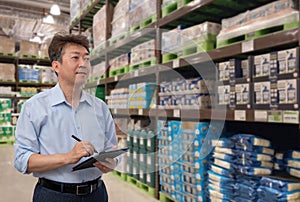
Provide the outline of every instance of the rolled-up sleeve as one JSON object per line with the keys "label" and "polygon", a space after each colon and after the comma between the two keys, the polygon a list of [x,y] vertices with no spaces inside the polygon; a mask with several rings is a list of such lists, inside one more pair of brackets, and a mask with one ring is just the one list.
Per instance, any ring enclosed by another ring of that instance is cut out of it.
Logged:
{"label": "rolled-up sleeve", "polygon": [[28,174],[27,169],[28,161],[31,155],[35,153],[39,153],[39,146],[36,133],[33,122],[31,119],[30,113],[35,111],[31,109],[31,104],[29,103],[25,103],[22,108],[22,112],[21,112],[17,123],[15,135],[14,152],[14,165],[16,169],[22,173],[27,174]]}

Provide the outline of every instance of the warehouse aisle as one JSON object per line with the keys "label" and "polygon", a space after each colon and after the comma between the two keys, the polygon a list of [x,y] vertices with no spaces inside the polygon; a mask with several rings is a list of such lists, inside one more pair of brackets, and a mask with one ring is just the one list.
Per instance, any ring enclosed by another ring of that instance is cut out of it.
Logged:
{"label": "warehouse aisle", "polygon": [[[0,192],[1,196],[0,198],[0,202],[16,202],[20,201],[25,202],[30,202],[32,196],[33,188],[36,182],[36,178],[35,178],[30,175],[23,175],[16,171],[13,166],[13,145],[0,145]],[[156,200],[145,193],[125,182],[121,180],[117,177],[111,174],[107,174],[102,178],[105,180],[108,191],[109,197],[109,202],[133,202],[137,201],[150,202],[156,202],[159,200]]]}

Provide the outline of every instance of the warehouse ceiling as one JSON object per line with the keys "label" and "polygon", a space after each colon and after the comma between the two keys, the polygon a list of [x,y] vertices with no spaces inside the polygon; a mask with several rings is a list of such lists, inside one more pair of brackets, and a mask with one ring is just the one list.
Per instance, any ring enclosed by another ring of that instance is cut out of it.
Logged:
{"label": "warehouse ceiling", "polygon": [[[70,21],[69,17],[70,5],[70,0],[0,0],[0,35],[6,35],[14,38],[17,40],[28,40],[34,36],[38,34],[42,39],[44,41],[53,36],[53,34],[59,31],[69,31],[68,29]],[[61,10],[61,16],[53,16],[55,24],[44,23],[43,18],[49,14],[51,6],[55,3],[58,4]]]}

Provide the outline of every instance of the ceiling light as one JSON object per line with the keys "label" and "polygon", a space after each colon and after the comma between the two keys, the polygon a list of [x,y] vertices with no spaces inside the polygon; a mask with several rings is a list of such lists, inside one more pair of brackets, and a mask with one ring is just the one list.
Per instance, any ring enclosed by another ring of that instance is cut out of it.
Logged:
{"label": "ceiling light", "polygon": [[50,10],[50,13],[53,15],[60,15],[61,14],[60,7],[59,8],[58,4],[53,4]]}
{"label": "ceiling light", "polygon": [[54,24],[54,20],[52,15],[48,14],[47,16],[43,18],[43,23],[45,23]]}

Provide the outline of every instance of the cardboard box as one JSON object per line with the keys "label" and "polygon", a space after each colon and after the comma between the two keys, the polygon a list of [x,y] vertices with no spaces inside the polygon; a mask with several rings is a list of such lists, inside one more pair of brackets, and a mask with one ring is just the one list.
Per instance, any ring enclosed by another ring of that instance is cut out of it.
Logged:
{"label": "cardboard box", "polygon": [[39,56],[39,44],[34,42],[26,41],[21,41],[20,44],[19,56],[26,55],[35,56]]}
{"label": "cardboard box", "polygon": [[0,36],[1,45],[0,48],[0,52],[3,53],[15,53],[15,45],[16,41],[14,39],[2,36]]}

